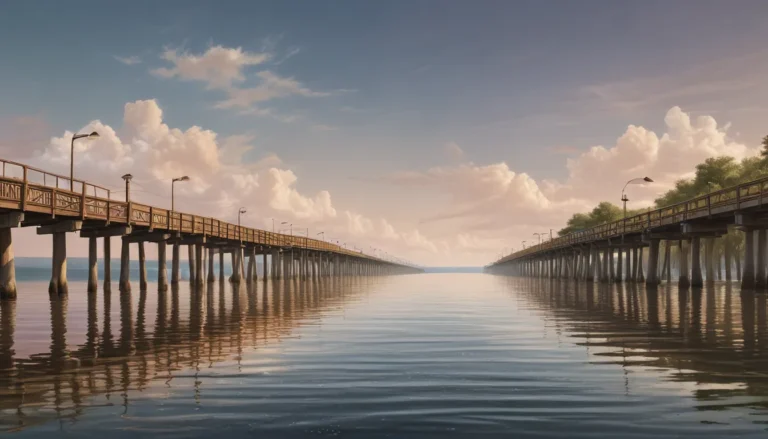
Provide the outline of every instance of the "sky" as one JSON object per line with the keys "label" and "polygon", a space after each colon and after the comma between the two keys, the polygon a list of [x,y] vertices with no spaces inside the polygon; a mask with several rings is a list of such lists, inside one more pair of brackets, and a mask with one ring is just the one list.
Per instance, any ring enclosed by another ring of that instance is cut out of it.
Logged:
{"label": "sky", "polygon": [[[377,2],[340,1],[112,2],[9,2],[0,16],[0,156],[67,175],[71,134],[98,130],[99,140],[76,143],[75,176],[113,189],[112,197],[123,198],[121,174],[134,174],[132,200],[159,206],[170,205],[170,179],[189,174],[190,182],[177,185],[176,209],[235,222],[238,207],[248,208],[242,224],[267,229],[288,227],[376,254],[394,255],[425,266],[481,266],[497,258],[500,253],[538,240],[533,234],[559,230],[573,213],[588,210],[601,201],[619,202],[622,185],[633,177],[651,176],[656,183],[631,187],[629,208],[645,207],[707,157],[726,154],[740,158],[757,153],[768,113],[766,3],[762,1],[583,2],[421,0]],[[16,256],[49,256],[50,239],[26,228],[14,232]],[[68,236],[69,255],[86,255],[85,239]]]}

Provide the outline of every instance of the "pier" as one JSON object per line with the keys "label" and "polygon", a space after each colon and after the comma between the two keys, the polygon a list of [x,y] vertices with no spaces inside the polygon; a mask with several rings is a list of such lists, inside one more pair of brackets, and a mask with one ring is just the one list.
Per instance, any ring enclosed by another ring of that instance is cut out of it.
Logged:
{"label": "pier", "polygon": [[[725,281],[733,281],[733,266],[735,261],[735,275],[743,290],[761,290],[768,287],[766,250],[768,223],[768,177],[735,186],[712,192],[686,201],[600,225],[554,238],[502,257],[484,268],[488,273],[558,279],[577,279],[604,283],[615,282],[643,282],[647,285],[657,285],[664,280],[671,282],[673,258],[677,261],[678,283],[681,287],[701,287],[722,276],[721,263],[724,263]],[[744,233],[744,252],[737,252],[727,240],[723,241],[723,255],[715,255],[715,243],[730,233]]]}
{"label": "pier", "polygon": [[[332,243],[307,237],[288,235],[232,224],[216,219],[138,203],[130,199],[130,175],[126,174],[126,201],[112,200],[111,190],[87,182],[54,174],[19,163],[0,159],[3,174],[0,178],[0,299],[17,298],[12,232],[16,227],[36,227],[38,235],[50,235],[52,242],[52,264],[49,292],[56,295],[68,294],[66,233],[77,233],[89,242],[89,292],[97,291],[99,282],[97,275],[97,250],[100,240],[103,246],[104,288],[108,289],[111,283],[110,273],[113,241],[120,246],[120,266],[119,289],[128,292],[132,287],[129,276],[130,245],[139,246],[140,288],[146,288],[145,244],[156,245],[158,257],[158,291],[168,290],[167,252],[171,246],[171,284],[180,282],[181,246],[187,246],[190,282],[200,286],[224,277],[224,259],[229,258],[232,268],[231,283],[258,281],[257,258],[262,258],[264,280],[290,278],[303,280],[327,277],[405,274],[422,272],[420,268],[351,250]],[[217,274],[215,261],[216,254],[219,258]]]}

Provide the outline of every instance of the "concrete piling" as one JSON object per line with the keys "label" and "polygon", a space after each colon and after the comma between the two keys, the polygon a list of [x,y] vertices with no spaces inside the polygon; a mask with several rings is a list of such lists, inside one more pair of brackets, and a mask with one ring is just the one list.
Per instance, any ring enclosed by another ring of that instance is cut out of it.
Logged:
{"label": "concrete piling", "polygon": [[13,248],[12,243],[12,233],[9,227],[0,228],[0,299],[14,299],[17,295],[17,290],[15,274],[15,265]]}

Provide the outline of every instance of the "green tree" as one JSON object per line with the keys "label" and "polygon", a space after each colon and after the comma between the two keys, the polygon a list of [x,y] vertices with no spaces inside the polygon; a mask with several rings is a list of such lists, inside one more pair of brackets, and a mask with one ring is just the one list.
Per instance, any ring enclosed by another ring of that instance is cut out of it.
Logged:
{"label": "green tree", "polygon": [[[588,213],[578,213],[573,215],[567,222],[567,226],[558,232],[560,236],[573,232],[590,228],[601,224],[618,220],[623,217],[623,209],[609,202],[604,201],[598,204],[593,210]],[[628,217],[638,212],[632,211],[628,211]]]}
{"label": "green tree", "polygon": [[762,147],[761,156],[764,158],[768,158],[768,135],[766,135],[762,140],[761,145],[762,143]]}

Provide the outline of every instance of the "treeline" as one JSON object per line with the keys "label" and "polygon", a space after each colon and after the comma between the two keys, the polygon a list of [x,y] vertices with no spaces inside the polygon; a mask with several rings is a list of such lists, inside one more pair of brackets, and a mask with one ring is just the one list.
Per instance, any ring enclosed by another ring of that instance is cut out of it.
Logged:
{"label": "treeline", "polygon": [[[708,158],[702,163],[696,166],[695,176],[690,179],[682,179],[677,181],[674,187],[655,200],[654,205],[658,208],[681,202],[713,191],[760,178],[768,175],[768,135],[762,139],[762,150],[760,156],[745,158],[739,162],[735,158],[727,156]],[[623,217],[623,211],[621,207],[606,201],[602,201],[591,212],[574,214],[568,221],[566,226],[558,232],[560,236],[573,232],[590,228],[601,224],[618,220]],[[627,216],[631,216],[648,209],[627,210]]]}

